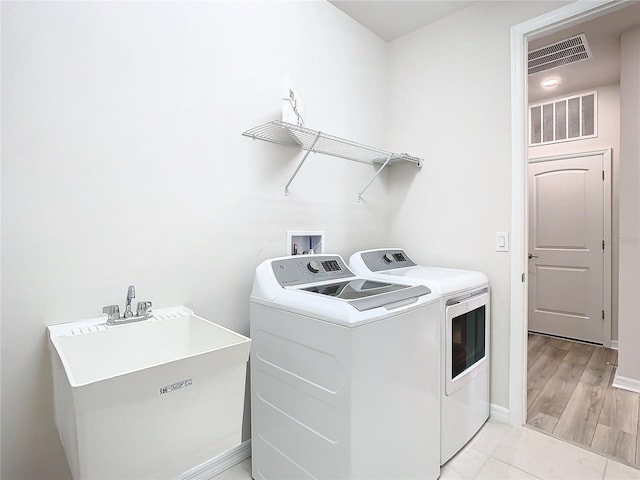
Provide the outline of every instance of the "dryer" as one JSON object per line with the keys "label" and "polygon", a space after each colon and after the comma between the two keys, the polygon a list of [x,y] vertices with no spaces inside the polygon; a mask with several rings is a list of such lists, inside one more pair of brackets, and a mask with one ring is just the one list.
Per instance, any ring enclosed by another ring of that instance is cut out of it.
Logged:
{"label": "dryer", "polygon": [[482,272],[455,269],[421,266],[412,261],[405,251],[399,248],[389,248],[357,252],[350,257],[350,267],[356,274],[369,276],[382,281],[397,281],[410,282],[415,285],[424,285],[440,295],[441,343],[441,441],[440,464],[444,464],[468,442],[488,419],[490,412],[490,298],[488,278]]}
{"label": "dryer", "polygon": [[266,260],[257,267],[250,301],[252,449],[252,474],[254,479],[436,479],[439,475],[439,372],[440,348],[439,296],[425,286],[367,279],[354,275],[339,255],[302,255]]}

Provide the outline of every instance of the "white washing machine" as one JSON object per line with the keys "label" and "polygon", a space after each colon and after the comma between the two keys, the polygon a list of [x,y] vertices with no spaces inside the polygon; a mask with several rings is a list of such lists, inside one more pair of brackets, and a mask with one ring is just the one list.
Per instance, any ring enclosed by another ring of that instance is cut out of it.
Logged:
{"label": "white washing machine", "polygon": [[257,479],[435,479],[439,476],[440,441],[439,386],[440,344],[439,297],[424,286],[366,279],[355,276],[339,255],[303,255],[268,260],[257,266],[250,304],[252,447],[252,476]]}
{"label": "white washing machine", "polygon": [[350,259],[350,267],[357,274],[385,281],[401,281],[429,287],[432,291],[441,295],[441,363],[442,367],[441,386],[441,466],[445,463],[469,441],[488,419],[490,411],[490,297],[488,278],[482,272],[434,267],[421,266],[412,261],[403,249],[396,248],[356,252]]}

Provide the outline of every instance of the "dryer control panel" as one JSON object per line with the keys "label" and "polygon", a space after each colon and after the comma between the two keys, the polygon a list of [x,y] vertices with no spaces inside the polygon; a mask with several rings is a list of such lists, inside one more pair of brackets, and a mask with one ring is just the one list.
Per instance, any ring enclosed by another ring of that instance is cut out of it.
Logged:
{"label": "dryer control panel", "polygon": [[349,269],[339,255],[309,255],[305,256],[295,256],[274,260],[271,264],[275,278],[282,287],[288,286],[292,286],[329,280],[334,280],[353,277],[355,275]]}
{"label": "dryer control panel", "polygon": [[364,252],[361,254],[362,260],[367,267],[372,272],[376,272],[390,270],[400,268],[416,266],[416,264],[409,258],[404,250],[400,249],[387,249],[385,250],[379,250]]}

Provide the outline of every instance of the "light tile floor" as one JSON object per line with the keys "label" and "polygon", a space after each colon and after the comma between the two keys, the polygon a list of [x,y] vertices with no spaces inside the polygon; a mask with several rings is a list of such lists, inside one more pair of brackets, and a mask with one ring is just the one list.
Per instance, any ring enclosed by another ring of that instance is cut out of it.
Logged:
{"label": "light tile floor", "polygon": [[[440,480],[533,480],[538,479],[549,480],[553,479],[580,480],[640,480],[640,470],[628,466],[592,452],[554,438],[540,432],[524,427],[514,427],[490,420],[468,444],[441,469]],[[225,480],[251,480],[251,459],[248,459],[214,478]]]}

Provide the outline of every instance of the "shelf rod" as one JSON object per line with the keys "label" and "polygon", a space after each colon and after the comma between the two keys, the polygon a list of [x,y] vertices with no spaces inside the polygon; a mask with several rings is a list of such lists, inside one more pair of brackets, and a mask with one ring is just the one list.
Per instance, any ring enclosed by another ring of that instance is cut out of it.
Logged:
{"label": "shelf rod", "polygon": [[362,190],[359,194],[358,197],[358,201],[360,201],[362,197],[362,196],[369,187],[382,171],[389,163],[393,156],[393,153],[391,153],[381,167],[379,168],[375,174],[368,183]]}
{"label": "shelf rod", "polygon": [[288,188],[297,174],[300,169],[315,146],[321,135],[321,132],[317,132],[316,137],[312,144],[309,148],[293,173],[291,177],[285,186],[285,195],[289,194],[288,193]]}

